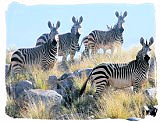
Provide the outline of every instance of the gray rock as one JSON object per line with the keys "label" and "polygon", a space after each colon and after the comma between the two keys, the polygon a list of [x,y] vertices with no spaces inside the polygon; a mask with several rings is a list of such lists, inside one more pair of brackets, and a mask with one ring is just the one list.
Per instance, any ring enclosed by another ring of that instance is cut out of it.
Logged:
{"label": "gray rock", "polygon": [[73,72],[73,76],[77,77],[82,78],[83,75],[86,75],[88,77],[90,73],[92,70],[92,68],[86,68],[88,69],[77,70]]}
{"label": "gray rock", "polygon": [[9,76],[9,72],[10,64],[6,64],[5,67],[5,76],[7,80]]}
{"label": "gray rock", "polygon": [[5,67],[5,73],[6,75],[9,69],[10,64],[6,64]]}
{"label": "gray rock", "polygon": [[57,79],[59,80],[63,80],[69,77],[73,77],[73,73],[65,73],[59,78]]}
{"label": "gray rock", "polygon": [[57,88],[57,84],[58,80],[56,76],[52,75],[53,76],[49,76],[48,81],[48,83],[49,89],[54,90],[58,89]]}
{"label": "gray rock", "polygon": [[54,105],[60,105],[63,98],[62,97],[62,96],[55,91],[51,90],[34,89],[33,89],[29,89],[31,90],[26,91],[25,101],[27,101],[31,104],[39,104],[40,102],[45,103],[43,104],[47,106],[45,107],[52,107]]}
{"label": "gray rock", "polygon": [[69,67],[67,63],[68,62],[63,61],[60,63],[58,63],[58,69],[61,71],[65,72],[69,72]]}
{"label": "gray rock", "polygon": [[23,80],[18,82],[17,82],[13,84],[10,84],[10,86],[7,86],[7,93],[15,99],[19,98],[20,96],[25,94],[25,91],[29,90],[34,88],[34,86],[32,82],[27,80]]}
{"label": "gray rock", "polygon": [[156,88],[149,88],[145,90],[145,93],[150,100],[153,100],[156,96],[156,92],[157,94]]}

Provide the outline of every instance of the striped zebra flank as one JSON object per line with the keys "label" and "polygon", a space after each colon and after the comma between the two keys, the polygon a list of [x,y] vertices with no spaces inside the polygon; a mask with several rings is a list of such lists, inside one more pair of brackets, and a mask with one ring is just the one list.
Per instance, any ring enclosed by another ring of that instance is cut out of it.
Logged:
{"label": "striped zebra flank", "polygon": [[111,27],[107,26],[108,30],[107,31],[95,30],[91,32],[88,36],[83,38],[82,41],[83,45],[84,43],[85,48],[84,53],[83,51],[84,56],[89,56],[89,49],[91,49],[91,54],[94,55],[97,51],[98,49],[102,48],[104,51],[105,54],[106,50],[110,50],[109,49],[111,50],[111,54],[113,54],[116,48],[119,49],[120,49],[123,43],[123,34],[122,36],[124,29],[122,26],[123,23],[125,22],[124,19],[127,15],[127,11],[125,11],[123,15],[119,15],[119,14],[116,10],[115,14],[118,19],[118,22],[113,26],[115,27]]}
{"label": "striped zebra flank", "polygon": [[10,65],[13,70],[14,74],[16,74],[21,73],[23,68],[26,68],[30,66],[39,66],[44,70],[48,70],[53,67],[56,60],[57,52],[57,46],[59,42],[58,37],[58,31],[57,31],[60,26],[60,23],[59,20],[54,28],[54,24],[53,27],[49,21],[48,24],[48,25],[51,31],[49,35],[50,39],[51,40],[42,45],[32,48],[25,48],[19,49],[13,53],[12,57],[11,58],[11,65]]}
{"label": "striped zebra flank", "polygon": [[83,85],[80,91],[80,96],[84,93],[87,83],[90,79],[91,83],[91,89],[92,91],[95,86],[96,90],[96,91],[94,95],[95,98],[99,97],[106,87],[112,86],[112,87],[120,89],[133,86],[133,90],[134,92],[138,92],[141,88],[142,85],[147,78],[148,74],[148,73],[150,62],[151,53],[150,55],[151,50],[150,47],[153,43],[154,41],[153,37],[151,37],[148,44],[147,40],[145,44],[143,37],[141,37],[140,42],[143,47],[142,48],[138,53],[135,60],[130,61],[132,62],[122,64],[104,63],[101,64],[93,68],[93,69],[88,78]]}
{"label": "striped zebra flank", "polygon": [[[79,43],[78,43],[80,35],[81,35],[80,31],[81,27],[81,24],[83,20],[83,19],[82,15],[79,19],[80,20],[76,19],[73,15],[72,19],[73,25],[71,29],[71,32],[69,33],[67,33],[59,35],[59,41],[58,56],[63,56],[62,61],[66,61],[67,59],[67,57],[70,53],[70,58],[72,62],[73,60],[73,59],[77,50],[78,52],[80,49]],[[36,46],[41,45],[49,41],[49,37],[48,34],[44,34],[38,38],[36,44]]]}

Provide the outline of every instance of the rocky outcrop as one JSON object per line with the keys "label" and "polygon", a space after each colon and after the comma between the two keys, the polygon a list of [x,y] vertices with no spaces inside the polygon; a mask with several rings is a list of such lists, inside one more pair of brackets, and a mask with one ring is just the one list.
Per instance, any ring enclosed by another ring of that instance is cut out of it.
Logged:
{"label": "rocky outcrop", "polygon": [[26,95],[24,99],[26,100],[24,101],[28,101],[30,104],[39,104],[41,101],[44,105],[48,106],[53,105],[51,106],[56,105],[60,105],[62,101],[63,97],[62,99],[62,96],[55,91],[51,90],[34,89],[29,89],[31,90],[26,91]]}
{"label": "rocky outcrop", "polygon": [[27,80],[21,80],[23,81],[16,82],[6,86],[6,88],[8,95],[14,97],[12,98],[17,99],[21,96],[25,94],[25,92],[29,90],[34,88],[34,86],[32,82]]}

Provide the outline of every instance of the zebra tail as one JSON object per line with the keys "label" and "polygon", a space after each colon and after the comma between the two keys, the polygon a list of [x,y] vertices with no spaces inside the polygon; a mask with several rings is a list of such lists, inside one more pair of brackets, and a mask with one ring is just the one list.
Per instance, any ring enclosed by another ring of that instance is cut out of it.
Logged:
{"label": "zebra tail", "polygon": [[9,77],[11,70],[12,65],[10,64],[8,71],[5,76],[6,79]]}
{"label": "zebra tail", "polygon": [[88,82],[90,78],[91,74],[92,76],[92,70],[91,72],[87,79],[83,85],[79,93],[79,97],[81,97],[85,90]]}

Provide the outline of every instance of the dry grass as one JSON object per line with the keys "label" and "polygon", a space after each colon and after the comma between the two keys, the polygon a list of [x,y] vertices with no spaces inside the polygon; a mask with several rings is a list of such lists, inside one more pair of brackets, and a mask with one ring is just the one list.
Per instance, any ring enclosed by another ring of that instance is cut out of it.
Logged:
{"label": "dry grass", "polygon": [[23,118],[39,119],[51,119],[52,118],[49,111],[48,110],[47,108],[46,110],[46,105],[42,102],[40,101],[39,103],[35,104],[36,103],[31,104],[27,104],[24,108],[21,108],[20,113]]}
{"label": "dry grass", "polygon": [[[74,100],[73,106],[69,109],[67,108],[63,108],[63,113],[62,115],[68,114],[72,115],[70,119],[84,119],[77,115],[73,114],[78,112],[82,113],[85,111],[89,116],[90,114],[89,109],[87,109],[90,105],[93,108],[94,105],[100,106],[99,111],[95,112],[94,114],[95,118],[121,118],[125,119],[132,116],[137,117],[143,117],[142,114],[142,108],[144,104],[153,104],[157,104],[157,100],[155,97],[155,100],[150,103],[150,101],[146,98],[144,94],[140,93],[135,94],[122,90],[118,90],[114,91],[112,90],[108,90],[99,101],[95,103],[89,99],[83,98],[79,100]],[[112,56],[108,54],[97,54],[93,57],[84,59],[84,60],[69,66],[70,68],[70,72],[72,72],[76,70],[88,68],[92,68],[99,64],[104,62],[113,63],[126,63],[130,61],[135,59],[137,53],[140,49],[140,47],[135,47],[127,51],[123,50],[122,49],[121,53],[117,53]],[[36,85],[37,88],[44,89],[48,89],[48,85],[46,81],[47,81],[49,76],[52,75],[59,77],[64,73],[57,68],[58,63],[56,63],[53,69],[49,71],[45,72],[38,68],[32,68],[30,72],[31,72],[32,76],[35,81]],[[46,111],[45,106],[45,105],[41,103],[37,105],[27,105],[25,109],[21,109],[19,114],[23,117],[27,118],[48,119],[54,118],[50,115],[49,111]],[[84,74],[82,78],[75,78],[74,80],[74,84],[78,90],[80,89],[87,78]],[[11,109],[7,109],[7,114],[11,116],[14,116],[15,111]],[[11,108],[14,106],[14,102],[9,102],[13,100],[9,100],[8,98],[7,107],[8,108],[8,106]],[[26,74],[24,75],[26,76],[21,76],[19,79],[29,79],[30,75]],[[90,85],[91,84],[87,85],[86,94],[90,89]],[[143,87],[146,88],[149,86],[148,84]],[[9,80],[12,81],[12,79]]]}
{"label": "dry grass", "polygon": [[141,93],[139,93],[135,94],[126,92],[121,90],[116,90],[118,91],[110,91],[105,94],[100,100],[100,104],[103,108],[99,110],[101,111],[97,113],[97,118],[116,118],[127,119],[129,117],[143,117],[142,112],[142,108],[145,104],[146,103],[144,95]]}

